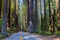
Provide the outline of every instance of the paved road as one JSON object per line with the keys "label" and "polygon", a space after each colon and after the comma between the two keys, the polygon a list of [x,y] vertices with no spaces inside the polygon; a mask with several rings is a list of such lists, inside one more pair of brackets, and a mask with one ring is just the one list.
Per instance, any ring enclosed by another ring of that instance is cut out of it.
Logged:
{"label": "paved road", "polygon": [[22,40],[20,39],[25,40],[43,40],[39,38],[34,35],[23,32],[22,33],[22,37],[20,33],[22,32],[17,32],[19,33],[16,33],[10,36],[9,38],[5,39],[6,40]]}

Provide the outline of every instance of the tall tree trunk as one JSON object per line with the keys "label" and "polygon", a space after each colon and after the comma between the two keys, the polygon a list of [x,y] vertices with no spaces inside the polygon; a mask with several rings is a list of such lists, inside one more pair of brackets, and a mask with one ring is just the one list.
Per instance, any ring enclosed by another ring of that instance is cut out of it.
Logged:
{"label": "tall tree trunk", "polygon": [[56,6],[55,1],[52,1],[52,17],[51,15],[52,20],[50,21],[52,21],[51,25],[52,29],[52,33],[54,33],[56,31],[57,25],[57,17],[56,8],[55,4]]}
{"label": "tall tree trunk", "polygon": [[59,1],[59,21],[60,19],[60,0]]}
{"label": "tall tree trunk", "polygon": [[17,1],[18,0],[14,0],[15,5],[14,8],[14,21],[16,29],[16,33],[18,30],[18,17],[17,8],[16,10],[17,6],[16,7],[17,3],[16,4]]}
{"label": "tall tree trunk", "polygon": [[32,0],[28,0],[28,23],[30,21],[34,22],[32,21],[33,19],[33,4]]}
{"label": "tall tree trunk", "polygon": [[[52,32],[53,26],[53,16],[51,16],[51,4],[50,6],[51,1],[49,0],[48,0],[49,6],[49,15],[50,27],[50,29],[51,27],[50,32]],[[52,9],[52,11],[53,11],[53,10]]]}
{"label": "tall tree trunk", "polygon": [[1,19],[1,15],[2,5],[2,0],[0,0],[0,17]]}
{"label": "tall tree trunk", "polygon": [[33,0],[28,0],[28,30],[29,32],[33,32],[34,29],[32,29],[33,27]]}
{"label": "tall tree trunk", "polygon": [[44,0],[44,29],[46,29],[46,1]]}
{"label": "tall tree trunk", "polygon": [[58,0],[56,0],[56,6],[58,10],[59,4]]}
{"label": "tall tree trunk", "polygon": [[50,26],[51,24],[51,9],[50,4],[50,0],[48,0],[49,6],[49,14]]}
{"label": "tall tree trunk", "polygon": [[10,27],[10,20],[11,8],[11,0],[9,0],[9,6],[8,17],[8,27]]}
{"label": "tall tree trunk", "polygon": [[33,0],[33,19],[34,31],[38,30],[37,29],[37,19],[38,21],[37,16],[37,0]]}
{"label": "tall tree trunk", "polygon": [[58,17],[59,21],[58,19],[59,28],[60,26],[60,0],[59,0],[59,4],[58,13],[59,15]]}
{"label": "tall tree trunk", "polygon": [[57,19],[58,23],[58,31],[60,31],[60,19],[59,21],[60,18],[59,13],[60,15],[59,7],[59,3],[60,5],[59,0],[56,0],[56,1],[57,13],[58,21]]}
{"label": "tall tree trunk", "polygon": [[55,31],[54,20],[54,9],[52,9],[52,13],[51,20],[51,33],[54,33]]}
{"label": "tall tree trunk", "polygon": [[6,32],[7,27],[8,15],[8,0],[4,0],[4,8],[3,17],[2,28],[2,33],[3,35],[7,35],[7,30]]}

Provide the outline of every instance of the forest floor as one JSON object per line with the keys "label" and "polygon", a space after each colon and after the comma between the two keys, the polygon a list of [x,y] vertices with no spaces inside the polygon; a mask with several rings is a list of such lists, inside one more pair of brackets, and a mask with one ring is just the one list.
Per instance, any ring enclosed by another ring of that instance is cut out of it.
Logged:
{"label": "forest floor", "polygon": [[60,37],[52,36],[43,36],[39,35],[39,39],[40,38],[44,40],[60,40]]}
{"label": "forest floor", "polygon": [[42,35],[32,34],[34,35],[38,36],[37,37],[42,39],[43,40],[60,40],[60,37],[59,37],[55,35],[51,35],[47,36],[46,35]]}

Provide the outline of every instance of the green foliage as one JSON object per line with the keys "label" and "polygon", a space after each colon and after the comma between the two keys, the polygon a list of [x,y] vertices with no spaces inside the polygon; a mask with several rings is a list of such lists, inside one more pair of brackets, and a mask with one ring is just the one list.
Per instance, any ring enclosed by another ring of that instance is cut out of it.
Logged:
{"label": "green foliage", "polygon": [[[46,27],[44,26],[44,22],[45,20],[44,20],[44,9],[43,9],[43,5],[41,4],[41,6],[40,6],[40,0],[37,1],[37,10],[38,10],[37,14],[38,14],[38,23],[37,26],[38,28],[37,28],[37,33],[44,32],[46,30],[46,33],[47,33],[47,31],[49,31],[49,29],[52,26],[50,25],[50,20],[51,20],[51,18],[49,18],[50,16],[49,14],[51,14],[53,12],[49,13],[49,1],[50,1],[50,4],[51,6],[50,7],[51,7],[51,9],[53,8],[54,9],[54,27],[56,27],[57,28],[57,21],[59,20],[57,19],[56,5],[55,5],[56,3],[55,3],[55,0],[46,0]],[[27,18],[28,5],[27,2],[28,0],[25,0],[23,1],[22,10],[19,10],[20,13],[19,16],[18,16],[20,19],[19,19],[20,22],[19,25],[23,25],[23,29],[24,31],[27,30],[27,22],[26,21],[28,20],[26,19]],[[11,8],[10,9],[11,9],[11,13],[10,14],[11,14],[11,22],[13,22],[14,19],[12,16],[16,16],[14,15],[14,7],[15,7],[14,0],[11,0]],[[14,23],[11,24],[12,25],[13,24],[13,26],[11,26],[11,30],[9,32],[14,33],[15,31],[17,29],[15,28],[15,24]],[[1,26],[2,26],[2,19],[0,19],[0,32],[1,32]],[[42,10],[42,16],[41,14],[40,11],[41,10],[40,7],[41,7],[43,10]],[[21,30],[21,28],[19,28]],[[2,35],[0,35],[2,37]],[[21,27],[21,26],[18,26]],[[21,15],[23,15],[21,16]],[[42,7],[41,6],[42,6]],[[52,11],[52,10],[51,10]],[[59,34],[59,33],[58,34]]]}
{"label": "green foliage", "polygon": [[2,40],[3,36],[4,35],[0,34],[0,40]]}
{"label": "green foliage", "polygon": [[11,0],[11,10],[13,13],[14,7],[14,0]]}
{"label": "green foliage", "polygon": [[60,32],[59,30],[56,34],[59,38],[60,36]]}
{"label": "green foliage", "polygon": [[1,31],[2,23],[2,19],[0,19],[0,33]]}

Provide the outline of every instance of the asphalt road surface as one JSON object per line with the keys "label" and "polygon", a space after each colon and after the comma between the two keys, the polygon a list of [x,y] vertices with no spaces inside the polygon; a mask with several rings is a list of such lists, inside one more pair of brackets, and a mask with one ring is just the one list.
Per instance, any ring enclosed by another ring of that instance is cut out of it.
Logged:
{"label": "asphalt road surface", "polygon": [[16,33],[5,39],[6,40],[41,40],[43,39],[39,38],[35,35],[34,35],[27,33],[23,32],[19,32],[17,33]]}

